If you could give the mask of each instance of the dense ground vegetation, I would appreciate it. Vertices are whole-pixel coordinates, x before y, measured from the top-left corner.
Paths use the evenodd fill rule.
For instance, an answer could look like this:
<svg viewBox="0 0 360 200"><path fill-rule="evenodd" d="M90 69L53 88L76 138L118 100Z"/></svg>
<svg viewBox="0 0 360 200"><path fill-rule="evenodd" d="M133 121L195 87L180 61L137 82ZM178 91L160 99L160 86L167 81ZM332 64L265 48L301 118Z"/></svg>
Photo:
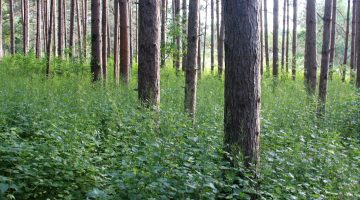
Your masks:
<svg viewBox="0 0 360 200"><path fill-rule="evenodd" d="M187 115L183 113L184 76L175 76L175 71L170 67L163 69L161 75L161 110L157 113L143 108L138 104L136 88L136 68L132 70L132 82L129 88L114 86L110 79L105 86L99 83L95 86L91 83L87 64L57 61L56 76L48 80L44 75L44 61L38 61L32 57L18 56L14 58L5 58L1 61L0 72L0 199L160 199L212 199L220 197L246 199L249 192L250 179L245 178L235 181L237 172L243 169L231 169L223 160L223 81L207 73L199 83L198 104L198 113L195 127ZM284 78L275 83L269 78L264 78L262 85L261 187L261 194L264 199L360 199L359 179L360 175L360 100L355 88L337 78L330 82L326 117L320 119L316 118L316 98L312 99L307 96L303 86L303 78L296 81ZM222 170L232 171L223 177Z"/></svg>

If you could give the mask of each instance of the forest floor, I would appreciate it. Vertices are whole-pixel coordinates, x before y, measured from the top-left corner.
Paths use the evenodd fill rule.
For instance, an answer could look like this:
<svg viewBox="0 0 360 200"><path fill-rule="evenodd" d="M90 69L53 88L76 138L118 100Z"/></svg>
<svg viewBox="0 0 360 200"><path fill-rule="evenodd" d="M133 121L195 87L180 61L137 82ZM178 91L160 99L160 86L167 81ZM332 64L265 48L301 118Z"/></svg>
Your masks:
<svg viewBox="0 0 360 200"><path fill-rule="evenodd" d="M44 75L44 61L38 61L31 56L27 57L17 56L13 58L3 58L0 67L0 199L86 199L213 199L217 198L238 199L247 199L247 194L251 192L251 179L235 177L238 171L243 172L242 168L232 168L223 161L223 81L208 73L199 81L198 101L196 125L192 126L191 119L183 112L184 84L184 76L176 76L171 66L161 71L161 108L159 114L141 107L137 101L136 80L136 69L133 70L131 84L128 88L115 86L110 79L106 85L91 83L87 64L57 61L56 76L48 80ZM299 79L293 82L290 78L281 78L275 85L272 79L266 78L262 81L261 160L261 194L264 199L360 199L360 94L348 83L342 83L337 77L329 83L329 94L326 114L323 119L316 118L316 98L309 98L304 90L302 74ZM226 177L222 176L223 169L228 171Z"/></svg>

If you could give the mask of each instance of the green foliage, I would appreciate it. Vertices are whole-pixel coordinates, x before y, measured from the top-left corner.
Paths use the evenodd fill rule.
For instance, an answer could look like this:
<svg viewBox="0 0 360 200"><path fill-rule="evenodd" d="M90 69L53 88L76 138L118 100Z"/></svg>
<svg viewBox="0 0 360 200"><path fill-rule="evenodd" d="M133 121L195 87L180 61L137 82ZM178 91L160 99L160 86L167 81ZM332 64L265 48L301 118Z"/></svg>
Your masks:
<svg viewBox="0 0 360 200"><path fill-rule="evenodd" d="M207 73L199 83L198 104L196 125L192 127L192 121L183 111L183 92L184 78L176 75L172 69L162 69L161 90L161 108L159 114L141 107L137 101L136 82L136 66L133 70L133 81L129 88L114 86L110 80L105 87L100 84L91 85L87 63L68 62L56 60L53 66L53 78L47 80L44 74L44 61L30 57L3 58L0 69L0 199L214 199L218 198L237 199L249 199L248 194L253 192L249 186L254 182L245 176L240 179L236 174L246 174L242 168L232 168L223 161L223 81ZM275 86L269 77L263 81L262 106L261 172L261 194L264 199L359 199L360 148L360 100L353 87L336 79L331 82L325 119L315 119L316 101L306 96L301 78L295 82L285 78L280 80Z"/></svg>

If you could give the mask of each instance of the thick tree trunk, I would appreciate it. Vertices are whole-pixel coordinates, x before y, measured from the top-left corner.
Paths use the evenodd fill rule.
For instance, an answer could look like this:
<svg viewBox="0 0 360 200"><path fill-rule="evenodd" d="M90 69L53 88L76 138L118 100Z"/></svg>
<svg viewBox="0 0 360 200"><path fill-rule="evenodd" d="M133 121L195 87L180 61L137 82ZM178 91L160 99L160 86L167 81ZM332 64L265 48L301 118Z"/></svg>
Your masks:
<svg viewBox="0 0 360 200"><path fill-rule="evenodd" d="M208 4L206 1L205 16L204 35L203 39L204 37L203 48L203 54L202 67L202 71L203 73L205 69L205 65L206 51L206 45L207 29L208 9Z"/></svg>
<svg viewBox="0 0 360 200"><path fill-rule="evenodd" d="M334 67L335 51L336 33L336 19L337 5L336 1L338 0L333 0L332 11L332 19L331 36L330 53L330 72L329 70L330 75L330 79L332 80Z"/></svg>
<svg viewBox="0 0 360 200"><path fill-rule="evenodd" d="M224 47L225 33L223 16L224 16L223 4L223 0L219 0L221 1L221 13L220 28L219 32L220 31L218 39L218 73L219 77L221 77L223 73L224 65Z"/></svg>
<svg viewBox="0 0 360 200"><path fill-rule="evenodd" d="M182 0L182 9L183 13L182 20L182 54L182 71L185 71L187 62L187 28L187 0Z"/></svg>
<svg viewBox="0 0 360 200"><path fill-rule="evenodd" d="M102 70L101 67L101 37L101 11L100 0L91 0L91 72L93 76L93 81L97 81L101 79Z"/></svg>
<svg viewBox="0 0 360 200"><path fill-rule="evenodd" d="M185 85L185 111L189 113L195 123L196 104L197 82L197 62L198 44L199 32L198 34L199 24L199 0L191 0L189 6L188 32L188 40L187 59Z"/></svg>
<svg viewBox="0 0 360 200"><path fill-rule="evenodd" d="M103 0L102 3L102 75L104 80L106 80L107 76L107 56L108 58L107 51L107 36L108 38L107 31L107 0Z"/></svg>
<svg viewBox="0 0 360 200"><path fill-rule="evenodd" d="M316 48L316 2L313 0L307 0L306 11L306 25L305 52L304 73L305 81L305 85L309 94L313 95L314 94L316 90L317 80L317 64L316 57L317 53Z"/></svg>
<svg viewBox="0 0 360 200"><path fill-rule="evenodd" d="M2 24L3 26L2 19L3 15L2 8L2 0L0 0L0 58L2 58L4 54L3 49L3 42L2 38L3 34L2 31L3 33L2 28Z"/></svg>
<svg viewBox="0 0 360 200"><path fill-rule="evenodd" d="M48 37L46 52L47 61L46 68L46 76L49 77L50 77L51 56L52 42L52 38L53 30L52 28L54 20L55 20L54 17L55 8L54 1L57 1L55 0L50 0L50 13L49 11L50 17L49 22L48 35L47 39Z"/></svg>
<svg viewBox="0 0 360 200"><path fill-rule="evenodd" d="M214 32L214 0L211 0L211 28L210 32L211 36L211 73L213 73L215 65L214 62L214 49L215 41L214 37L215 39Z"/></svg>
<svg viewBox="0 0 360 200"><path fill-rule="evenodd" d="M249 1L227 0L224 3L225 41L225 61L226 65L225 72L225 104L224 111L225 151L229 153L233 159L226 158L235 167L239 161L235 159L240 155L243 160L245 167L255 172L254 179L256 180L260 160L259 156L260 134L260 76L260 46L259 17L260 8L259 1ZM251 198L256 200L256 194Z"/></svg>
<svg viewBox="0 0 360 200"><path fill-rule="evenodd" d="M269 44L268 37L269 39L268 28L268 21L267 4L267 0L264 0L264 31L265 53L265 61L267 74L270 75L270 67L269 50ZM293 0L295 1L297 0Z"/></svg>
<svg viewBox="0 0 360 200"><path fill-rule="evenodd" d="M127 85L129 82L130 59L129 42L129 21L128 4L128 0L120 0L120 52L120 76L122 81Z"/></svg>
<svg viewBox="0 0 360 200"><path fill-rule="evenodd" d="M356 37L356 0L353 0L352 17L352 25L351 42L351 49L350 66L351 70L352 70L350 74L353 74L352 71L355 70L356 66L356 49L355 45Z"/></svg>
<svg viewBox="0 0 360 200"><path fill-rule="evenodd" d="M23 53L26 54L28 53L29 49L29 4L28 0L23 0L23 4L24 10L23 9L24 14L23 23Z"/></svg>
<svg viewBox="0 0 360 200"><path fill-rule="evenodd" d="M356 51L356 64L357 72L356 85L359 89L360 87L360 53L360 3L358 0L356 3L356 39L355 43Z"/></svg>
<svg viewBox="0 0 360 200"><path fill-rule="evenodd" d="M283 9L283 19L282 36L282 41L281 58L281 70L282 74L284 72L285 62L285 51L286 45L285 47L286 35L286 15L287 13L286 0L284 0Z"/></svg>
<svg viewBox="0 0 360 200"><path fill-rule="evenodd" d="M278 69L279 67L278 58L279 60L278 55L278 32L279 26L278 11L279 7L278 0L274 0L274 6L273 11L274 15L273 20L273 75L276 79L278 76Z"/></svg>
<svg viewBox="0 0 360 200"><path fill-rule="evenodd" d="M69 49L70 49L69 53L70 58L72 58L75 54L75 47L74 49L75 43L75 36L74 32L75 28L75 0L71 0L70 7L70 32Z"/></svg>
<svg viewBox="0 0 360 200"><path fill-rule="evenodd" d="M119 0L114 0L114 6L115 10L114 17L114 79L115 83L119 83L120 76L119 67L119 45L118 41L119 35Z"/></svg>
<svg viewBox="0 0 360 200"><path fill-rule="evenodd" d="M138 81L138 93L140 101L148 106L153 106L158 107L160 102L160 39L161 35L160 18L160 0L140 0L139 3L139 58Z"/></svg>
<svg viewBox="0 0 360 200"><path fill-rule="evenodd" d="M292 47L292 79L295 80L296 80L296 75L297 55L297 0L293 0L293 24Z"/></svg>
<svg viewBox="0 0 360 200"><path fill-rule="evenodd" d="M350 27L350 16L351 0L348 0L347 13L346 24L345 41L344 55L343 62L342 80L342 82L345 82L346 77L348 54L349 37Z"/></svg>
<svg viewBox="0 0 360 200"><path fill-rule="evenodd" d="M329 67L330 45L330 37L331 31L332 3L333 0L325 0L325 7L323 21L324 19L323 34L322 52L321 63L321 68L319 84L319 103L318 112L321 116L325 113L325 109L327 94L328 76L329 74Z"/></svg>
<svg viewBox="0 0 360 200"><path fill-rule="evenodd" d="M288 76L289 70L289 53L290 37L290 31L289 33L290 27L290 17L289 12L290 14L289 5L289 0L286 0L287 13L286 28L287 26L286 33L286 39L285 60L285 64L286 76Z"/></svg>
<svg viewBox="0 0 360 200"><path fill-rule="evenodd" d="M162 0L161 15L161 68L165 67L166 63L166 12L167 0Z"/></svg>
<svg viewBox="0 0 360 200"><path fill-rule="evenodd" d="M41 0L37 0L37 15L36 32L36 57L39 58L41 57ZM1 1L0 3L1 5Z"/></svg>

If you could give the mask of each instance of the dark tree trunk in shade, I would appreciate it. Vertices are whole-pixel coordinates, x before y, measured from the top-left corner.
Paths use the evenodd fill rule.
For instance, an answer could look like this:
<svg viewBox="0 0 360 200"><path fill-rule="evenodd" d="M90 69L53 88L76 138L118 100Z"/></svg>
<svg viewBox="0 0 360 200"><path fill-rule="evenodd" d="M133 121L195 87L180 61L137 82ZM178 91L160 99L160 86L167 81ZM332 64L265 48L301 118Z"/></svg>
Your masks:
<svg viewBox="0 0 360 200"><path fill-rule="evenodd" d="M120 12L120 77L123 82L127 85L129 82L130 59L129 38L129 21L128 4L128 0L120 0L120 6L119 4Z"/></svg>
<svg viewBox="0 0 360 200"><path fill-rule="evenodd" d="M129 0L128 6L129 18L129 50L130 54L129 56L130 62L129 67L132 68L133 66L133 40L132 29L133 31L132 26L133 22L132 21L132 0Z"/></svg>
<svg viewBox="0 0 360 200"><path fill-rule="evenodd" d="M57 0L54 0L53 5L54 3L53 7L54 5L54 11L52 13L53 17L53 21L52 26L51 28L53 29L52 33L53 31L52 37L53 35L53 52L52 52L54 56L57 56L58 50L57 30L58 26L57 21Z"/></svg>
<svg viewBox="0 0 360 200"><path fill-rule="evenodd" d="M69 46L70 52L69 50L70 57L71 59L74 55L75 53L75 47L74 49L75 43L75 32L74 34L75 26L75 0L71 0L70 5L70 33Z"/></svg>
<svg viewBox="0 0 360 200"><path fill-rule="evenodd" d="M166 12L167 0L162 0L161 11L161 66L162 68L165 67L166 61L166 27Z"/></svg>
<svg viewBox="0 0 360 200"><path fill-rule="evenodd" d="M119 65L119 45L118 41L119 35L119 0L114 0L114 6L115 10L114 15L114 79L115 83L119 83L120 76Z"/></svg>
<svg viewBox="0 0 360 200"><path fill-rule="evenodd" d="M331 32L331 36L330 53L330 67L329 71L330 75L329 74L331 80L333 76L334 61L335 57L335 52L336 34L336 28L337 10L337 0L333 0L332 11L332 19Z"/></svg>
<svg viewBox="0 0 360 200"><path fill-rule="evenodd" d="M107 51L107 36L108 38L107 31L107 0L103 0L102 3L102 75L104 80L106 80L107 76L107 56L108 58Z"/></svg>
<svg viewBox="0 0 360 200"><path fill-rule="evenodd" d="M47 45L48 37L47 39L48 35L48 25L49 21L48 12L48 1L46 0L42 0L42 13L43 25L42 23L43 27L43 37L44 35L43 42L43 46L45 50L45 55L46 53Z"/></svg>
<svg viewBox="0 0 360 200"><path fill-rule="evenodd" d="M352 23L351 40L351 52L350 61L351 75L353 74L352 71L354 71L356 68L356 49L355 45L356 35L356 0L353 0L352 13Z"/></svg>
<svg viewBox="0 0 360 200"><path fill-rule="evenodd" d="M329 66L330 46L331 26L332 8L331 10L333 0L325 0L325 4L323 22L324 20L323 33L322 49L321 62L321 68L319 84L319 99L318 114L323 115L325 111L325 107L327 95L327 90L329 71Z"/></svg>
<svg viewBox="0 0 360 200"><path fill-rule="evenodd" d="M138 81L138 93L140 101L148 106L153 106L158 107L160 102L160 39L161 35L160 18L160 0L139 0L139 58Z"/></svg>
<svg viewBox="0 0 360 200"><path fill-rule="evenodd" d="M221 17L220 23L220 27L218 39L218 73L219 77L221 77L223 73L224 65L224 47L225 33L223 16L224 14L223 5L223 1L225 0L220 0L221 6L221 12L220 19Z"/></svg>
<svg viewBox="0 0 360 200"><path fill-rule="evenodd" d="M23 0L23 12L24 16L23 21L23 53L26 54L28 53L29 49L29 1L27 0Z"/></svg>
<svg viewBox="0 0 360 200"><path fill-rule="evenodd" d="M64 50L64 23L63 6L63 0L58 0L58 56L61 58L63 58Z"/></svg>
<svg viewBox="0 0 360 200"><path fill-rule="evenodd" d="M204 35L203 39L204 37L203 46L203 54L202 67L202 71L203 73L205 69L205 65L206 51L206 45L207 29L208 13L208 4L206 1L205 16Z"/></svg>
<svg viewBox="0 0 360 200"><path fill-rule="evenodd" d="M279 5L278 0L274 0L274 6L273 11L274 15L273 20L273 75L275 78L278 77L278 72L279 64L278 59L279 61L278 54L278 36L279 22L278 15Z"/></svg>
<svg viewBox="0 0 360 200"><path fill-rule="evenodd" d="M292 44L292 59L291 63L292 67L292 79L295 80L296 80L296 75L297 55L297 0L293 0L293 27Z"/></svg>
<svg viewBox="0 0 360 200"><path fill-rule="evenodd" d="M356 70L357 71L356 84L357 87L360 88L360 54L360 3L358 0L356 3L356 39L355 43L356 51Z"/></svg>
<svg viewBox="0 0 360 200"><path fill-rule="evenodd" d="M317 64L316 57L317 53L316 46L316 2L313 0L307 0L306 9L306 25L305 48L305 56L304 69L305 85L308 93L312 95L315 94L317 82Z"/></svg>
<svg viewBox="0 0 360 200"><path fill-rule="evenodd" d="M289 0L286 0L287 13L286 28L287 26L286 33L286 41L285 58L285 66L286 76L288 76L289 70L289 53L290 37L290 16L289 11L290 13L289 7L290 9L289 4Z"/></svg>
<svg viewBox="0 0 360 200"><path fill-rule="evenodd" d="M14 9L13 0L9 0L9 6L10 22L10 51L13 56L15 53L15 38L14 21Z"/></svg>
<svg viewBox="0 0 360 200"><path fill-rule="evenodd" d="M36 57L39 58L41 57L41 0L37 0L36 5L37 3L37 18L36 22L37 20L36 27ZM1 5L1 1L0 3Z"/></svg>
<svg viewBox="0 0 360 200"><path fill-rule="evenodd" d="M102 71L101 66L102 61L101 60L101 30L101 11L100 0L91 0L91 72L93 77L93 81L99 81L101 78Z"/></svg>
<svg viewBox="0 0 360 200"><path fill-rule="evenodd" d="M210 32L211 36L211 73L213 73L215 65L214 62L215 62L214 59L214 50L215 42L215 38L214 34L215 34L214 20L215 22L214 17L214 0L211 0L211 28Z"/></svg>
<svg viewBox="0 0 360 200"><path fill-rule="evenodd" d="M197 62L198 44L199 32L198 34L199 24L199 0L190 0L189 5L188 33L187 42L188 46L187 53L187 59L185 83L185 110L192 118L195 123L196 104L197 82Z"/></svg>
<svg viewBox="0 0 360 200"><path fill-rule="evenodd" d="M2 24L3 26L2 19L3 15L2 8L2 0L0 0L0 58L2 58L4 54L3 49L3 42L2 38L3 34L2 31L3 33L2 28Z"/></svg>
<svg viewBox="0 0 360 200"><path fill-rule="evenodd" d="M350 16L351 0L348 0L347 11L346 24L345 41L344 53L343 64L342 78L342 82L345 82L346 76L347 67L348 53L349 40L350 24Z"/></svg>
<svg viewBox="0 0 360 200"><path fill-rule="evenodd" d="M285 62L285 51L286 45L285 47L286 35L286 16L287 12L286 5L286 0L282 0L284 1L283 8L283 19L282 36L282 41L281 58L281 70L282 74L284 72Z"/></svg>
<svg viewBox="0 0 360 200"><path fill-rule="evenodd" d="M53 14L55 11L54 1L57 1L55 0L50 0L50 10L49 14L50 14L48 33L46 34L48 34L47 39L48 37L46 52L46 57L47 61L46 66L46 76L49 77L50 77L51 55L52 44L52 40L53 28L52 30L53 23L55 19L54 18L54 14Z"/></svg>
<svg viewBox="0 0 360 200"><path fill-rule="evenodd" d="M83 47L83 57L86 58L87 56L87 23L88 19L87 15L88 11L88 3L87 5L88 0L81 0L82 2L82 8L83 24L82 22L83 26L83 37L82 35L83 43L82 41Z"/></svg>
<svg viewBox="0 0 360 200"><path fill-rule="evenodd" d="M182 34L183 38L182 43L182 71L185 71L187 62L186 60L187 58L187 19L187 0L182 0L182 9L183 13L182 20Z"/></svg>
<svg viewBox="0 0 360 200"><path fill-rule="evenodd" d="M267 0L264 0L264 41L265 45L264 47L265 53L265 62L267 74L270 75L270 67L269 50L269 44L268 37L269 39L268 28L268 21L267 4ZM295 1L297 0L293 0Z"/></svg>
<svg viewBox="0 0 360 200"><path fill-rule="evenodd" d="M240 157L243 158L244 166L249 169L255 171L254 179L256 180L260 159L259 149L260 131L260 95L261 91L260 80L260 46L259 17L260 8L259 1L249 1L227 0L224 3L225 42L225 61L226 65L225 72L225 104L224 111L225 151L229 153L232 158ZM238 160L225 157L233 166L237 165ZM256 200L256 195L251 198Z"/></svg>
<svg viewBox="0 0 360 200"><path fill-rule="evenodd" d="M181 40L180 35L176 35L175 38L175 51L173 56L174 62L174 66L178 73L180 70L180 60L181 44ZM180 27L180 0L174 0L174 20L177 27Z"/></svg>

